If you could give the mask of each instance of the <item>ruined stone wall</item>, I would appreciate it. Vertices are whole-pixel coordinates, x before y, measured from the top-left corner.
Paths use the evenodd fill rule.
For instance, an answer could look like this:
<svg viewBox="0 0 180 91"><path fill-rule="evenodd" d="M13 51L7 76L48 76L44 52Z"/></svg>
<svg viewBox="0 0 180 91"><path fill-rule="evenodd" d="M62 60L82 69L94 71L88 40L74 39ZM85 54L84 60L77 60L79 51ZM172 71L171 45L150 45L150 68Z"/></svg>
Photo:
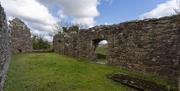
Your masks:
<svg viewBox="0 0 180 91"><path fill-rule="evenodd" d="M179 80L178 84L179 90L180 91L180 74L179 76Z"/></svg>
<svg viewBox="0 0 180 91"><path fill-rule="evenodd" d="M10 32L7 25L6 17L4 11L4 10L1 6L0 4L0 91L3 91L3 88L6 76L9 63L10 59Z"/></svg>
<svg viewBox="0 0 180 91"><path fill-rule="evenodd" d="M12 52L14 53L27 52L31 52L32 50L32 43L30 30L20 19L17 18L13 19L11 22L10 20L10 24L9 27L11 28L11 32L12 46Z"/></svg>
<svg viewBox="0 0 180 91"><path fill-rule="evenodd" d="M80 58L87 58L92 60L96 58L95 49L99 41L104 40L104 39L108 41L108 54L107 56L108 64L113 65L129 68L129 69L141 71L159 75L175 79L178 77L178 71L180 64L180 16L174 16L170 17L166 17L158 19L143 20L127 22L114 25L98 26L85 30L81 30L79 33L75 34L64 35L60 34L54 37L54 48L55 52Z"/></svg>

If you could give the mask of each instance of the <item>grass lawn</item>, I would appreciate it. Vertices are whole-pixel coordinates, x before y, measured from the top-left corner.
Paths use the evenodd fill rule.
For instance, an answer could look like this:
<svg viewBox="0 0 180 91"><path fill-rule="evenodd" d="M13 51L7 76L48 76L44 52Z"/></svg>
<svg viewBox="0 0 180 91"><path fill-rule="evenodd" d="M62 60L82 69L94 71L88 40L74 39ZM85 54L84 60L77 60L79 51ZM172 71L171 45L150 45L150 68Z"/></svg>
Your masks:
<svg viewBox="0 0 180 91"><path fill-rule="evenodd" d="M107 59L106 61L107 57L106 59L107 55L107 51L108 51L107 47L109 46L105 45L101 45L103 46L98 46L95 51L95 52L97 56L97 60L96 58L97 63L102 64L107 64Z"/></svg>
<svg viewBox="0 0 180 91"><path fill-rule="evenodd" d="M113 73L121 72L122 73L131 74L136 76L143 75L135 72L130 72L126 70L121 68L113 67L106 65L91 63L85 60L77 60L73 58L68 57L53 53L32 53L28 54L18 54L13 56L12 59L9 70L7 80L5 84L5 91L136 91L132 89L107 79L107 75ZM170 84L169 81L162 80L156 77L152 76L143 76L144 78L156 81L160 84Z"/></svg>
<svg viewBox="0 0 180 91"><path fill-rule="evenodd" d="M108 51L107 53L108 49L108 45L102 45L104 46L100 46L96 48L96 53L103 54L103 55L107 55Z"/></svg>

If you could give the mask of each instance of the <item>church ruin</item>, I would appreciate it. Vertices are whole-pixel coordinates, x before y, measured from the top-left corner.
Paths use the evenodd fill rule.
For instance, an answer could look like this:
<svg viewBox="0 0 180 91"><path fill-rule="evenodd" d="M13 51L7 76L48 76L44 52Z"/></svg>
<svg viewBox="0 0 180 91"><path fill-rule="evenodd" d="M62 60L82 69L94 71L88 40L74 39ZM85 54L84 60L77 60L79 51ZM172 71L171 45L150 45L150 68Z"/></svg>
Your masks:
<svg viewBox="0 0 180 91"><path fill-rule="evenodd" d="M145 72L154 74L174 79L177 79L179 74L178 72L180 64L180 15L176 15L178 16L166 17L158 19L150 19L135 21L127 22L114 25L97 26L89 29L81 30L77 34L71 33L67 35L65 34L58 34L54 36L54 51L58 53L67 55L79 58L85 58L94 60L96 57L95 50L98 43L102 40L108 40L108 51L107 58L108 64L127 68L133 70Z"/></svg>
<svg viewBox="0 0 180 91"><path fill-rule="evenodd" d="M27 52L31 52L33 48L32 47L32 42L30 30L25 24L24 22L17 18L13 19L11 22L10 20L10 24L9 26L11 29L11 34L12 48L12 52L15 53Z"/></svg>
<svg viewBox="0 0 180 91"><path fill-rule="evenodd" d="M82 30L79 32L66 35L62 34L58 34L54 36L54 50L55 52L75 57L80 58L87 58L92 60L96 59L95 49L98 43L102 40L108 40L108 54L107 56L108 64L118 66L125 67L132 70L140 71L155 74L162 76L167 77L174 79L178 78L179 74L180 62L180 15L176 15L178 16L159 18L161 19L155 19L135 21L122 23L114 25L98 26L88 29ZM10 22L11 34L7 24L6 16L3 9L0 5L0 91L2 91L4 84L10 59L11 53L11 48L13 53L26 52L32 52L32 46L30 30L20 19L16 18Z"/></svg>

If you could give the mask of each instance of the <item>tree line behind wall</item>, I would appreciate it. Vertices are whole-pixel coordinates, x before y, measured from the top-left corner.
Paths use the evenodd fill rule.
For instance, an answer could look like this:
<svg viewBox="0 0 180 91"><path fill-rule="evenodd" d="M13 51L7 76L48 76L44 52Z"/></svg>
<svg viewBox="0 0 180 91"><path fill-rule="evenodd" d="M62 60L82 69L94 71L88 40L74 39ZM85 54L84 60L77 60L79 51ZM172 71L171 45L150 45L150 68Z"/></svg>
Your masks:
<svg viewBox="0 0 180 91"><path fill-rule="evenodd" d="M32 41L34 51L35 50L49 50L51 48L51 44L46 40L45 40L41 37L37 36L33 36Z"/></svg>

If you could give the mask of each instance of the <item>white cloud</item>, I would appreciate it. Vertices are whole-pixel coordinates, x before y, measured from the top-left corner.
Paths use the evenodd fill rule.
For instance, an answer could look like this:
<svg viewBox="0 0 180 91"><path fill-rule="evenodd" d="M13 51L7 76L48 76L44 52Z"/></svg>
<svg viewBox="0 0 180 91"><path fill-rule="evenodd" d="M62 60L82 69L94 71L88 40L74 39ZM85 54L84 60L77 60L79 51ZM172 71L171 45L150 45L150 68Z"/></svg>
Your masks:
<svg viewBox="0 0 180 91"><path fill-rule="evenodd" d="M140 18L144 18L142 19L147 18L158 18L166 16L169 16L175 14L174 9L177 9L178 7L176 0L168 0L164 3L160 3L162 4L157 5L157 7L150 11L140 16Z"/></svg>
<svg viewBox="0 0 180 91"><path fill-rule="evenodd" d="M108 42L107 40L103 40L99 42L100 45L104 45L109 43Z"/></svg>
<svg viewBox="0 0 180 91"><path fill-rule="evenodd" d="M86 18L75 18L73 21L73 23L78 24L88 25L89 27L93 27L95 24L95 22L93 18L86 17L88 18L84 17Z"/></svg>
<svg viewBox="0 0 180 91"><path fill-rule="evenodd" d="M54 25L57 21L58 20L54 17L52 15L45 6L41 4L35 0L1 0L2 6L4 7L8 17L9 20L10 18L10 20L14 18L15 17L17 17L21 19L28 24L32 31L31 30L32 34L34 31L40 31L45 32L54 33L53 28Z"/></svg>
<svg viewBox="0 0 180 91"><path fill-rule="evenodd" d="M68 16L73 18L73 23L83 24L88 25L90 26L95 25L96 22L94 18L100 15L100 14L97 9L98 3L99 5L99 0L40 0L38 1L42 2L46 4L44 5L51 6L48 4L59 5L60 8L61 6L60 12L59 10L60 14L61 17Z"/></svg>
<svg viewBox="0 0 180 91"><path fill-rule="evenodd" d="M34 34L42 35L47 37L48 36L54 34L54 32L56 32L54 28L54 24L55 24L61 20L66 19L64 20L69 20L73 23L80 24L92 27L93 26L96 24L95 17L99 16L100 14L98 10L97 11L97 7L99 4L100 0L1 0L2 6L4 7L7 14L9 20L11 20L16 17L21 19L30 27L32 31L30 31ZM51 12L48 10L52 10L52 8L56 8L57 11L51 11ZM58 17L53 17L56 16ZM52 14L53 12L53 16Z"/></svg>
<svg viewBox="0 0 180 91"><path fill-rule="evenodd" d="M58 13L57 13L60 19L63 19L67 18L67 17L62 10L59 10Z"/></svg>

